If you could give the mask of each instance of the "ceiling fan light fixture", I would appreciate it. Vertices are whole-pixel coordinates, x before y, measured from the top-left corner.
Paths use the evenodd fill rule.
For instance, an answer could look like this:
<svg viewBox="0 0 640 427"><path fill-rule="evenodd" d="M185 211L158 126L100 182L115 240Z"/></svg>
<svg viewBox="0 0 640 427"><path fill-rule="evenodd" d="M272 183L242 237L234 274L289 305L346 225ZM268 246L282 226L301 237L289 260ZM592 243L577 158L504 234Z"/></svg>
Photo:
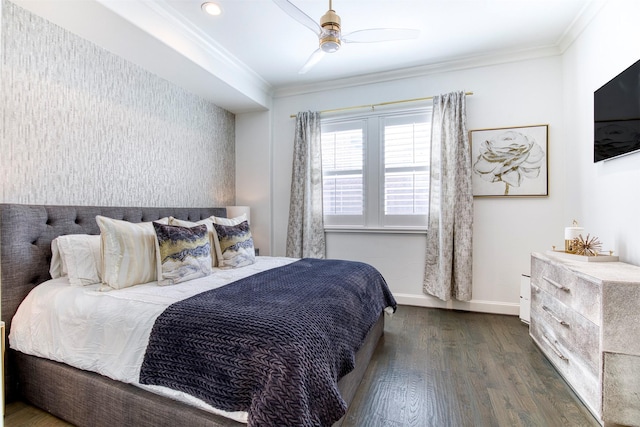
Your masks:
<svg viewBox="0 0 640 427"><path fill-rule="evenodd" d="M366 43L399 40L406 40L418 38L419 31L399 28L373 28L349 32L344 37L341 33L341 19L332 8L332 0L329 0L329 10L321 17L319 22L315 20L298 8L289 0L274 0L272 1L286 13L313 32L318 38L319 46L307 60L303 67L299 70L299 74L304 74L319 62L325 53L333 53L339 50L342 44L353 43Z"/></svg>
<svg viewBox="0 0 640 427"><path fill-rule="evenodd" d="M221 7L219 4L212 2L206 2L201 5L202 10L209 15L213 16L217 16L221 15L222 11Z"/></svg>
<svg viewBox="0 0 640 427"><path fill-rule="evenodd" d="M334 12L336 11L330 9L321 17L320 22L322 33L320 36L320 49L327 53L335 53L341 46L341 18Z"/></svg>
<svg viewBox="0 0 640 427"><path fill-rule="evenodd" d="M333 53L339 50L341 46L341 42L339 36L339 32L330 32L323 35L320 39L320 46L321 50L327 53Z"/></svg>

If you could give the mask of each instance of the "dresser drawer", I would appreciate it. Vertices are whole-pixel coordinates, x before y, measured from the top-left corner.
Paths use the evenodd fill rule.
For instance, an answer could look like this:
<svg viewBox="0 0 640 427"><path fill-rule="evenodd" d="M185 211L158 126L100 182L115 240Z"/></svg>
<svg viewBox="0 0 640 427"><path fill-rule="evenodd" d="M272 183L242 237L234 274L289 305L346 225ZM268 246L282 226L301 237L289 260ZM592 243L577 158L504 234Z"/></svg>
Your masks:
<svg viewBox="0 0 640 427"><path fill-rule="evenodd" d="M587 319L597 325L601 325L601 292L600 285L596 282L588 280L587 278L577 274L564 266L533 256L531 259L531 283L536 286L545 291L567 306L575 310Z"/></svg>
<svg viewBox="0 0 640 427"><path fill-rule="evenodd" d="M534 313L532 311L530 329L531 337L538 347L560 374L567 382L593 414L597 414L598 419L602 413L602 392L599 375L584 367L580 362L572 357L570 350L565 347L562 342L558 340L538 322L536 322Z"/></svg>
<svg viewBox="0 0 640 427"><path fill-rule="evenodd" d="M600 385L599 373L592 370L591 365L574 353L572 347L551 324L546 323L539 310L534 310L532 305L530 329L530 334L536 344L589 409L594 414L601 414L602 408L602 391Z"/></svg>
<svg viewBox="0 0 640 427"><path fill-rule="evenodd" d="M570 352L572 358L576 359L575 363L583 365L595 374L600 370L600 328L595 324L561 302L539 287L531 285L531 293L532 311L536 312L536 320L540 328L548 337L558 341Z"/></svg>

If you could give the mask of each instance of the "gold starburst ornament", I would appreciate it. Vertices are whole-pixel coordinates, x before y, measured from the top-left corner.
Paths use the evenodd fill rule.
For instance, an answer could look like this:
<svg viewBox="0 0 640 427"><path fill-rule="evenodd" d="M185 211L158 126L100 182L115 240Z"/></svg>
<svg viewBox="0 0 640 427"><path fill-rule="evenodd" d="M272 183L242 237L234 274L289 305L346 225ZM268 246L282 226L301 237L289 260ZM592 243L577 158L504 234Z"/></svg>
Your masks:
<svg viewBox="0 0 640 427"><path fill-rule="evenodd" d="M591 237L588 233L585 239L580 234L577 238L573 239L572 245L575 250L575 254L579 255L590 256L598 256L602 248L602 244L596 236Z"/></svg>

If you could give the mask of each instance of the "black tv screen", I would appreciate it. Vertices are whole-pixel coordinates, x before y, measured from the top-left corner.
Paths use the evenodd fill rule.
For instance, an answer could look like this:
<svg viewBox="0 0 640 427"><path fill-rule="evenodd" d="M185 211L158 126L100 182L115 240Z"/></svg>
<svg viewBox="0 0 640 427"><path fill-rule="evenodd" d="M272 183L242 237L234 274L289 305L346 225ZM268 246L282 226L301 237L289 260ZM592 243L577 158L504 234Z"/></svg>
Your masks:
<svg viewBox="0 0 640 427"><path fill-rule="evenodd" d="M640 150L640 60L639 60L610 81L594 92L594 163Z"/></svg>

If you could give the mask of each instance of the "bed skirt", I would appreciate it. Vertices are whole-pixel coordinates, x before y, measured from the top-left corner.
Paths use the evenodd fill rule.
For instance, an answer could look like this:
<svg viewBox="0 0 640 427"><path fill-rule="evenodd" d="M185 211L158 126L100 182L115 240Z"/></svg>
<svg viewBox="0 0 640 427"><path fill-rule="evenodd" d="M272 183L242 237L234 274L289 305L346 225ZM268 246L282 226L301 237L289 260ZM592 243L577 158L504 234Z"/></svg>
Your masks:
<svg viewBox="0 0 640 427"><path fill-rule="evenodd" d="M95 373L81 370L53 361L12 351L18 374L19 388L22 398L34 405L77 426L111 427L121 425L133 425L139 427L187 425L192 426L240 426L245 425L234 421L150 392L129 384L121 383ZM365 342L356 355L356 368L340 380L338 386L343 398L349 405L354 397L376 347L384 331L384 315L382 314L365 338ZM342 419L334 423L334 427L342 425Z"/></svg>

